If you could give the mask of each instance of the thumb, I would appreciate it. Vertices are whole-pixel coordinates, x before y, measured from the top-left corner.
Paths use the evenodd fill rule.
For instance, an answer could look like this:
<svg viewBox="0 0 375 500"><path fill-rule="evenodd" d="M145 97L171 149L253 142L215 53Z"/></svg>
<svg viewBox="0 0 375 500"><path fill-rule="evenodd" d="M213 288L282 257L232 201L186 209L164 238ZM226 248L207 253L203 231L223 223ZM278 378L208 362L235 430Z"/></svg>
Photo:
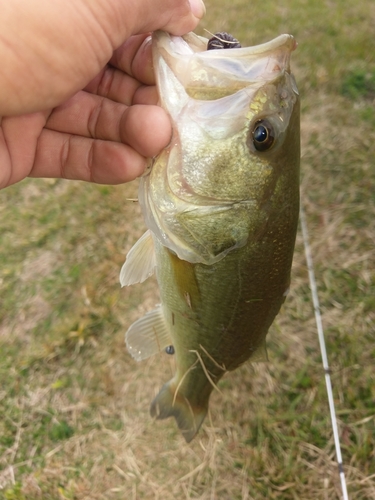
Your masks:
<svg viewBox="0 0 375 500"><path fill-rule="evenodd" d="M13 0L2 5L0 24L0 58L2 66L7 69L6 74L0 72L0 115L22 114L55 107L82 88L99 73L112 56L114 50L124 43L130 36L160 29L167 31L175 35L181 35L194 29L206 10L201 0L56 0L49 2L42 0Z"/></svg>
<svg viewBox="0 0 375 500"><path fill-rule="evenodd" d="M108 27L107 32L110 37L112 34L112 40L113 48L116 48L123 43L128 36L153 31L160 29L168 32L174 35L182 35L195 29L199 22L206 12L205 6L202 0L136 0L125 2L122 0L106 0L107 5L110 3L114 4L114 9L106 8ZM115 27L118 28L116 33Z"/></svg>

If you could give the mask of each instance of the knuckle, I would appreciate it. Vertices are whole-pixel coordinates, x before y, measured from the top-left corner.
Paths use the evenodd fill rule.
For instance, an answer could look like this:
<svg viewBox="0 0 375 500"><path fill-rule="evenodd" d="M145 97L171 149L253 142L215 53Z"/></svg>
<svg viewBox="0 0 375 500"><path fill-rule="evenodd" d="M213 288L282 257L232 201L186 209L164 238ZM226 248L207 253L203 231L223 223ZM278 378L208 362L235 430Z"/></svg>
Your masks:
<svg viewBox="0 0 375 500"><path fill-rule="evenodd" d="M98 130L98 126L102 110L105 97L100 97L97 103L92 109L89 115L87 126L90 137L94 138L94 139L99 137Z"/></svg>
<svg viewBox="0 0 375 500"><path fill-rule="evenodd" d="M113 68L107 67L103 72L101 76L100 80L98 84L98 94L104 97L108 97L110 93L113 84L114 78L115 73Z"/></svg>
<svg viewBox="0 0 375 500"><path fill-rule="evenodd" d="M69 160L70 153L71 147L71 136L69 135L63 142L62 147L60 153L60 168L61 178L66 179L68 178L67 173L67 168Z"/></svg>

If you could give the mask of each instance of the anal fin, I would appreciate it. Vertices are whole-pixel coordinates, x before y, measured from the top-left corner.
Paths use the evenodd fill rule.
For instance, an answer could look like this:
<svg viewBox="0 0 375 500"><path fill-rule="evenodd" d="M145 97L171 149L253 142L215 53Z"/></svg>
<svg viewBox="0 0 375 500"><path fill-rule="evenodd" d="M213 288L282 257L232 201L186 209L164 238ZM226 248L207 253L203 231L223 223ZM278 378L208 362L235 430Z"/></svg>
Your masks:
<svg viewBox="0 0 375 500"><path fill-rule="evenodd" d="M125 339L127 348L132 357L138 361L144 360L153 355L160 352L166 347L172 344L171 338L166 324L164 318L161 306L158 306L157 308L147 313L131 325L126 334Z"/></svg>
<svg viewBox="0 0 375 500"><path fill-rule="evenodd" d="M128 254L120 272L120 282L122 287L131 285L137 283L141 283L154 273L154 269L156 264L155 257L154 246L151 231L147 230L131 249Z"/></svg>

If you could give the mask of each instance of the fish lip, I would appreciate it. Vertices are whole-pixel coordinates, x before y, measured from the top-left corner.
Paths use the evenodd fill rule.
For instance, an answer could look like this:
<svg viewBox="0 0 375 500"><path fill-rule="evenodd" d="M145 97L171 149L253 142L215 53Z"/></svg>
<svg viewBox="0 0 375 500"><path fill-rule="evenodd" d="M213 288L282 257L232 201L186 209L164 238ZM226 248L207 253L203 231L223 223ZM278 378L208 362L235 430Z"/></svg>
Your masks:
<svg viewBox="0 0 375 500"><path fill-rule="evenodd" d="M180 37L175 36L163 31L158 30L154 32L152 36L155 41L159 42L163 39L167 38L172 42L180 38L182 38L188 45L192 44L192 51L188 52L175 44L173 48L176 55L184 55L194 53L202 53L201 56L212 57L223 57L224 53L229 56L240 56L245 54L248 56L255 55L263 55L268 52L276 51L282 48L289 50L290 53L297 48L298 44L293 35L287 34L282 34L267 42L251 46L232 49L229 51L224 51L220 49L214 49L207 52L207 47L208 39L204 37L199 36L192 32Z"/></svg>
<svg viewBox="0 0 375 500"><path fill-rule="evenodd" d="M231 49L231 51L240 55L242 52L248 55L263 55L267 52L272 52L277 50L281 48L287 48L290 52L294 51L297 47L297 43L293 35L287 34L282 34L277 37L267 42L253 46L246 47L234 49ZM220 49L215 50L220 52Z"/></svg>
<svg viewBox="0 0 375 500"><path fill-rule="evenodd" d="M267 42L260 44L252 46L231 49L228 55L231 54L233 58L233 56L240 56L244 54L248 56L254 55L254 56L258 55L262 56L268 52L273 52L278 50L282 48L287 49L291 52L297 48L297 43L293 35L287 34L282 34L277 37ZM222 56L224 50L220 49L216 49L208 51L211 55L216 54ZM204 49L205 51L208 49Z"/></svg>

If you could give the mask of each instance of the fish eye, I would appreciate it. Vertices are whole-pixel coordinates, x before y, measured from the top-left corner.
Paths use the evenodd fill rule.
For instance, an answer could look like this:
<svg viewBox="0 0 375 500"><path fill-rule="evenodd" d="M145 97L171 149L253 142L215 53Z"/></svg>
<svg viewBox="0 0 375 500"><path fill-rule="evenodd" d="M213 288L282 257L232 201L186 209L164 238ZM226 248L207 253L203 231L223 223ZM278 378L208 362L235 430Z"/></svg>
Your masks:
<svg viewBox="0 0 375 500"><path fill-rule="evenodd" d="M175 352L174 346L172 345L170 345L165 348L165 352L170 355L173 355Z"/></svg>
<svg viewBox="0 0 375 500"><path fill-rule="evenodd" d="M265 151L271 148L275 140L273 126L266 120L258 120L255 124L252 133L253 143L256 150L261 151Z"/></svg>

